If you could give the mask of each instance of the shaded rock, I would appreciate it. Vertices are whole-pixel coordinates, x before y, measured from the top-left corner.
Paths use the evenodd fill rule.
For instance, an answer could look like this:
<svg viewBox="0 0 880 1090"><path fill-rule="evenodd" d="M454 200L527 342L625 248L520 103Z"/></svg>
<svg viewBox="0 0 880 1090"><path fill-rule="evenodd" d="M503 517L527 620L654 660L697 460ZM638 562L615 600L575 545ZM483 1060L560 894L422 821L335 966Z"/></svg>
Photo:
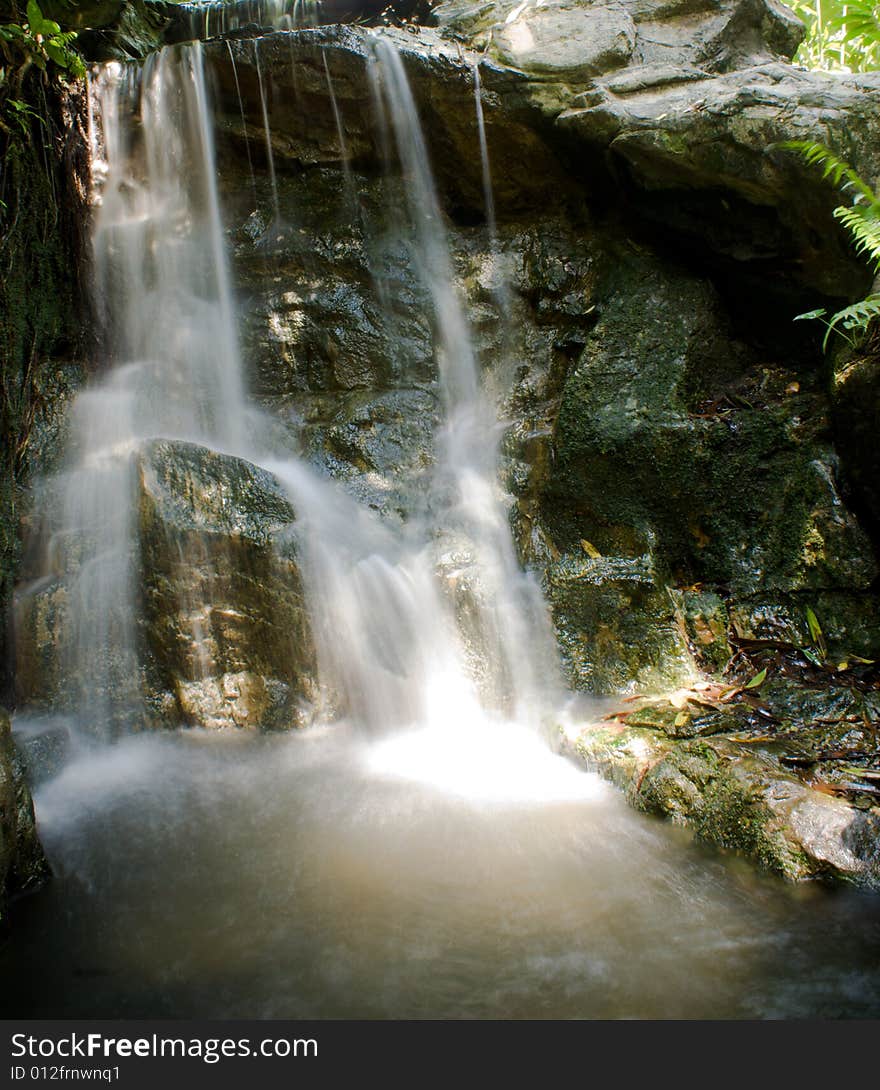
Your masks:
<svg viewBox="0 0 880 1090"><path fill-rule="evenodd" d="M832 399L835 439L850 485L850 499L876 540L880 541L880 448L877 439L880 429L880 354L876 335L858 352L841 354L835 359L832 381Z"/></svg>
<svg viewBox="0 0 880 1090"><path fill-rule="evenodd" d="M77 47L89 61L98 61L142 59L163 46L174 17L177 4L163 0L127 0L115 6L110 0L73 5L65 4L61 1L56 5L62 10L58 21L67 26L73 26L78 30Z"/></svg>
<svg viewBox="0 0 880 1090"><path fill-rule="evenodd" d="M346 158L354 168L382 168L387 148L376 117L366 69L374 52L370 33L356 28L336 27L269 35L253 41L207 43L204 50L219 85L219 122L229 141L241 145L247 136L254 161L263 162L265 139L256 60L263 75L274 161L279 174L294 173L307 166L339 164ZM420 113L439 187L453 205L480 216L484 211L481 167L477 147L473 66L481 59L426 28L415 34L388 29L381 33L394 41L400 51ZM482 64L484 121L495 175L495 198L499 208L525 210L558 203L561 196L577 191L542 132L543 120L540 110L519 92L525 81L523 73L486 62ZM345 138L343 150L328 91L328 72Z"/></svg>
<svg viewBox="0 0 880 1090"><path fill-rule="evenodd" d="M696 673L668 591L656 580L650 558L593 558L568 554L547 568L545 586L568 679L574 688L595 692L656 691L676 687L693 679Z"/></svg>
<svg viewBox="0 0 880 1090"><path fill-rule="evenodd" d="M586 537L603 553L619 553L621 535L651 541L658 566L685 584L701 582L728 585L739 595L819 589L867 589L877 574L873 545L843 502L837 482L837 460L830 444L824 395L756 363L749 347L731 337L717 298L705 282L658 269L648 257L624 252L599 295L599 320L581 357L566 378L555 433L555 456L542 499L543 517L558 543L565 548Z"/></svg>
<svg viewBox="0 0 880 1090"><path fill-rule="evenodd" d="M13 743L10 721L5 711L0 711L0 921L5 921L8 897L33 890L49 877L49 867L37 835L32 799L25 780L23 765Z"/></svg>

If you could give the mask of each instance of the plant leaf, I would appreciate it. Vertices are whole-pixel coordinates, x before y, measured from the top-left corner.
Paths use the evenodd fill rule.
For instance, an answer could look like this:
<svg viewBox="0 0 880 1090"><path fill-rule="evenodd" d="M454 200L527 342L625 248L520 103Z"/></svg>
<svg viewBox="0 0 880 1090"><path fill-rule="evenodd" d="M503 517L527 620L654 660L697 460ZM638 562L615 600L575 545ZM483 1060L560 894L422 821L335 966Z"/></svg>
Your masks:
<svg viewBox="0 0 880 1090"><path fill-rule="evenodd" d="M758 673L754 675L751 679L744 687L745 690L757 689L765 680L767 676L767 669L766 667Z"/></svg>
<svg viewBox="0 0 880 1090"><path fill-rule="evenodd" d="M832 333L839 325L848 330L866 329L871 322L880 316L880 294L874 294L837 312L830 320L823 343L824 351Z"/></svg>
<svg viewBox="0 0 880 1090"><path fill-rule="evenodd" d="M822 636L822 628L814 611L807 605L805 612L811 638L814 644L818 643Z"/></svg>

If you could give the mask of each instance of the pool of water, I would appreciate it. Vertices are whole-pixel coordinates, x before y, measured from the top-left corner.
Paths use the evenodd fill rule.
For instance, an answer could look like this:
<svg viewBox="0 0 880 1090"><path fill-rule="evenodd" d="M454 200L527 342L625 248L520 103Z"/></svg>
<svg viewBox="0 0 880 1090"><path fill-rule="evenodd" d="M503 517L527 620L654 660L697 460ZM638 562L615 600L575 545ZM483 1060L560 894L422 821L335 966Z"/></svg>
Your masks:
<svg viewBox="0 0 880 1090"><path fill-rule="evenodd" d="M696 847L684 831L631 811L617 792L515 730L483 726L478 732L413 732L371 743L342 727L263 737L193 731L136 736L102 750L84 751L35 793L39 828L57 878L42 891L16 905L11 935L0 953L5 1017L455 1018L730 1018L880 1015L880 897L854 891L788 886L735 859Z"/></svg>

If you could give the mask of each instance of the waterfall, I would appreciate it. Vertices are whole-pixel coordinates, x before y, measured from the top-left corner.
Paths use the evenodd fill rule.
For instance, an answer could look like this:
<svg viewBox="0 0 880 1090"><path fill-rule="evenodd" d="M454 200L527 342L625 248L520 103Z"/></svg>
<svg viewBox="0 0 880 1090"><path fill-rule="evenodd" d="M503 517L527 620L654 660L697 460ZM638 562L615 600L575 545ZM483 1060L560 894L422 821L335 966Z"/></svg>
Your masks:
<svg viewBox="0 0 880 1090"><path fill-rule="evenodd" d="M247 128L247 124L235 57L229 39L226 43L232 69L242 126L242 130L252 190L256 201L257 197L256 182Z"/></svg>
<svg viewBox="0 0 880 1090"><path fill-rule="evenodd" d="M462 544L471 561L462 575L467 586L472 623L483 649L484 684L495 707L503 705L518 719L535 719L548 705L556 682L555 653L548 617L538 586L518 564L503 498L499 488L499 446L502 434L497 409L481 380L465 310L456 290L443 217L430 168L430 159L401 57L391 40L376 38L375 52L381 96L406 182L407 205L417 241L412 255L433 303L439 373L445 412L440 434L432 500L434 529L456 547Z"/></svg>
<svg viewBox="0 0 880 1090"><path fill-rule="evenodd" d="M156 437L187 440L264 465L288 491L293 504L300 566L318 660L321 719L342 716L373 733L416 725L444 729L512 720L535 727L557 700L555 652L547 614L536 583L517 563L499 476L499 409L480 373L464 306L458 296L444 221L411 89L395 46L378 37L370 61L370 83L389 170L402 170L407 198L403 215L393 216L432 304L442 415L429 494L415 496L403 526L386 522L304 461L251 442L246 421L256 414L244 395L232 290L221 221L201 46L164 50L139 69L110 63L92 81L97 212L94 233L96 299L109 372L75 401L68 469L61 480L65 499L52 541L66 555L55 565L73 578L71 677L79 678L79 701L105 720L136 719L142 661L137 635L139 603L135 478L138 444ZM191 618L193 657L204 679L212 674L199 602L186 601L180 611ZM278 197L259 51L254 43L276 223ZM104 693L109 707L96 709L94 691ZM334 117L343 143L341 117L334 101Z"/></svg>
<svg viewBox="0 0 880 1090"><path fill-rule="evenodd" d="M277 182L276 177L266 96L265 85L260 64L259 51L259 41L255 39L253 43L255 65L258 77L259 92L264 130L264 135L273 202L273 226L276 232L281 221Z"/></svg>
<svg viewBox="0 0 880 1090"><path fill-rule="evenodd" d="M141 609L135 507L136 454L140 440L162 436L208 444L219 450L240 451L244 444L245 415L236 326L214 167L213 128L209 117L201 46L151 55L142 68L109 63L98 70L90 84L93 168L97 205L93 230L94 294L107 373L78 396L71 411L66 467L50 487L47 566L49 574L65 573L68 586L68 629L64 641L65 703L76 706L97 733L115 733L143 717L138 620Z"/></svg>

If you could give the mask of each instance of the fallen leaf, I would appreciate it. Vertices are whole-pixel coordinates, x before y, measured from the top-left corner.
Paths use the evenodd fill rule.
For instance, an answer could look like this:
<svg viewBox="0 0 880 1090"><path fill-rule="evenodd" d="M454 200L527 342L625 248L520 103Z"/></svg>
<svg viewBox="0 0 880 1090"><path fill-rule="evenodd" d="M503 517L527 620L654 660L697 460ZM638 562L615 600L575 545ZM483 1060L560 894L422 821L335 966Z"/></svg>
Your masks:
<svg viewBox="0 0 880 1090"><path fill-rule="evenodd" d="M744 689L749 690L758 688L765 680L767 675L767 669L763 668L760 672L753 676L749 682L744 687Z"/></svg>

